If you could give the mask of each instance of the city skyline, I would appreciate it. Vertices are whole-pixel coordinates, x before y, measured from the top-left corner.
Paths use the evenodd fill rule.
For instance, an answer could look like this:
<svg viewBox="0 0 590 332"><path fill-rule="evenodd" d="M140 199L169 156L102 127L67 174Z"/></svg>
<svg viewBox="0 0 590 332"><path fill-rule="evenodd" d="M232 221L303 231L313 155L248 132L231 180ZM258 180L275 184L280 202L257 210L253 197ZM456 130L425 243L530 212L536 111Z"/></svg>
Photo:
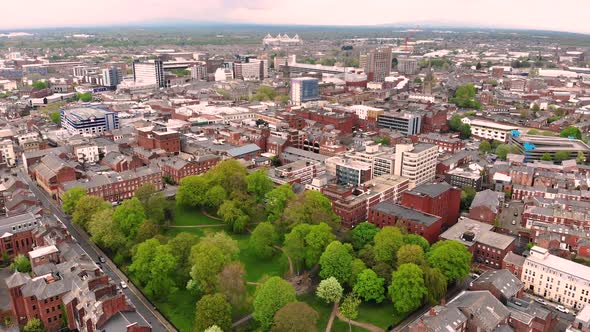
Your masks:
<svg viewBox="0 0 590 332"><path fill-rule="evenodd" d="M432 25L498 28L551 30L584 33L590 33L590 25L576 25L571 22L585 22L584 14L590 10L590 3L582 0L568 0L565 7L578 9L558 16L547 0L533 2L528 0L518 2L499 0L491 4L482 0L471 1L459 0L451 0L418 2L395 2L379 0L371 0L361 7L352 4L343 6L336 0L325 0L320 2L308 0L292 2L284 0L273 1L267 0L256 0L245 3L235 0L215 0L197 4L187 0L168 0L165 7L155 0L129 0L123 1L105 0L90 12L84 3L73 0L64 0L59 7L49 2L33 1L36 9L30 12L31 2L17 2L10 5L10 14L0 20L0 29L5 30L16 29L62 27L83 27L94 26L151 24L164 22L168 24L192 22L197 23L230 23L345 26L359 26L407 24L423 22Z"/></svg>

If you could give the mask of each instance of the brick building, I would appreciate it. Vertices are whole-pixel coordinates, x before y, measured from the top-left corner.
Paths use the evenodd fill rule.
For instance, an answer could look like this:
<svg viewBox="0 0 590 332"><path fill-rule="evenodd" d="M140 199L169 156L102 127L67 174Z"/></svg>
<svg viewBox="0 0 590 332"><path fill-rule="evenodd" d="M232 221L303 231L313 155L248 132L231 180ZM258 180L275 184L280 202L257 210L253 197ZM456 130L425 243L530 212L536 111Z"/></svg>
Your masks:
<svg viewBox="0 0 590 332"><path fill-rule="evenodd" d="M406 207L415 209L422 212L433 215L440 216L443 224L443 228L445 229L455 224L459 218L460 210L461 190L446 183L447 182L420 185L409 191L403 192L400 204Z"/></svg>
<svg viewBox="0 0 590 332"><path fill-rule="evenodd" d="M170 158L158 163L163 175L171 178L175 183L179 183L181 179L187 176L203 174L216 165L220 161L220 157L210 154L203 155L192 157L188 160L175 157Z"/></svg>
<svg viewBox="0 0 590 332"><path fill-rule="evenodd" d="M172 130L160 129L152 126L152 127L137 128L137 145L148 150L160 149L172 154L176 154L180 152L180 134L176 131Z"/></svg>
<svg viewBox="0 0 590 332"><path fill-rule="evenodd" d="M370 208L368 222L369 222L381 228L385 226L394 226L403 227L408 233L422 236L432 244L437 241L438 237L441 233L442 221L441 217L414 210L395 203L391 201L384 201Z"/></svg>
<svg viewBox="0 0 590 332"><path fill-rule="evenodd" d="M33 174L32 177L41 188L42 188L55 198L60 184L70 181L74 181L76 178L75 164L61 159L53 154L48 154L42 158L38 164L34 165L31 169Z"/></svg>
<svg viewBox="0 0 590 332"><path fill-rule="evenodd" d="M39 217L30 213L23 214L0 219L0 256L7 254L11 259L20 254L25 254L32 249L35 243L33 235L33 230L39 226Z"/></svg>
<svg viewBox="0 0 590 332"><path fill-rule="evenodd" d="M464 141L459 139L448 134L445 135L436 133L429 133L427 134L422 134L417 136L417 141L424 143L428 143L437 145L440 152L456 153L457 152L464 149L465 145Z"/></svg>
<svg viewBox="0 0 590 332"><path fill-rule="evenodd" d="M470 207L469 214L469 218L492 224L494 223L499 214L501 209L501 205L504 201L504 193L500 192L496 192L488 189L484 191L478 192L475 196Z"/></svg>
<svg viewBox="0 0 590 332"><path fill-rule="evenodd" d="M508 270L509 271L517 277L520 278L522 274L523 264L524 266L525 257L516 254L512 252L509 252L504 258L502 262L502 269Z"/></svg>

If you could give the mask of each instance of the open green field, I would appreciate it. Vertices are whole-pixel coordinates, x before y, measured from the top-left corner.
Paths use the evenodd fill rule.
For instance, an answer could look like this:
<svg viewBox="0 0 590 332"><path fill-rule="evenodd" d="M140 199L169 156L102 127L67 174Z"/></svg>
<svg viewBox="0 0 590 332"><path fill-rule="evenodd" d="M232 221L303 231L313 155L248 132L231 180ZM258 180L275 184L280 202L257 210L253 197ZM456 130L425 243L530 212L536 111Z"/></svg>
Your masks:
<svg viewBox="0 0 590 332"><path fill-rule="evenodd" d="M212 219L201 212L201 210L199 209L180 207L176 206L173 213L174 215L174 224L172 225L179 226L210 225L223 223L221 221Z"/></svg>

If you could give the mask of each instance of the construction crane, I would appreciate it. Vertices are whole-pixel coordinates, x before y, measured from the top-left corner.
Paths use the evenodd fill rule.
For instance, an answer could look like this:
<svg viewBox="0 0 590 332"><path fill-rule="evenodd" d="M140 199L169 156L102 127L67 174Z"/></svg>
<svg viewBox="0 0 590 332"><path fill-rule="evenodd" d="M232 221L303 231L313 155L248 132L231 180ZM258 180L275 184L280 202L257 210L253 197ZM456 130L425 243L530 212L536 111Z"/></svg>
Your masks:
<svg viewBox="0 0 590 332"><path fill-rule="evenodd" d="M419 28L419 26L416 26L416 29L412 30L408 30L408 34L405 38L404 45L404 49L407 53L406 56L409 57L410 51L408 43L415 35Z"/></svg>

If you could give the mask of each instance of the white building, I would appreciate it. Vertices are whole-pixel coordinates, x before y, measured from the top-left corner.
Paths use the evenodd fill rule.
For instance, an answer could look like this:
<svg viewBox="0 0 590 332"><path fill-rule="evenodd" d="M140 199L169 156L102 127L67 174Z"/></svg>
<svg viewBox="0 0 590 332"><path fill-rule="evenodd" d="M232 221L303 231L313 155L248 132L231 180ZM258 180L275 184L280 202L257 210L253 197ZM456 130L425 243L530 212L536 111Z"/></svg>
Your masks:
<svg viewBox="0 0 590 332"><path fill-rule="evenodd" d="M78 163L98 163L100 159L99 156L99 150L98 146L94 145L82 145L74 147L73 152L77 159Z"/></svg>
<svg viewBox="0 0 590 332"><path fill-rule="evenodd" d="M16 158L15 155L14 148L12 140L8 139L3 139L5 140L0 141L0 149L1 159L2 163L6 163L7 166L11 167L15 165Z"/></svg>
<svg viewBox="0 0 590 332"><path fill-rule="evenodd" d="M550 254L547 249L536 246L530 250L530 254L525 260L521 279L525 285L525 289L550 300L570 308L579 309L590 303L590 267Z"/></svg>
<svg viewBox="0 0 590 332"><path fill-rule="evenodd" d="M484 120L474 119L470 119L466 117L462 118L462 122L470 125L471 129L472 135L483 139L490 140L495 140L503 142L507 142L510 133L514 130L518 130L518 126L513 126L501 124L495 122Z"/></svg>
<svg viewBox="0 0 590 332"><path fill-rule="evenodd" d="M233 73L230 69L224 68L217 68L214 74L214 77L215 81L224 81L233 79Z"/></svg>
<svg viewBox="0 0 590 332"><path fill-rule="evenodd" d="M262 41L263 45L268 46L283 46L296 45L300 45L302 44L302 40L297 34L293 37L292 38L287 35L287 34L282 35L278 34L276 37L272 37L269 33L263 39Z"/></svg>
<svg viewBox="0 0 590 332"><path fill-rule="evenodd" d="M137 61L133 63L133 68L134 82L138 85L155 85L159 87L165 87L166 85L164 71L163 66L163 62L159 59L157 59L153 62L141 63Z"/></svg>
<svg viewBox="0 0 590 332"><path fill-rule="evenodd" d="M357 116L362 120L367 120L368 116L371 112L380 113L384 112L384 110L380 108L373 107L365 105L354 105L347 108L353 111L354 111Z"/></svg>
<svg viewBox="0 0 590 332"><path fill-rule="evenodd" d="M394 174L400 176L410 179L410 190L417 186L434 180L436 172L438 149L437 145L424 143L420 143L415 145L409 144L397 144L395 148L395 157Z"/></svg>

